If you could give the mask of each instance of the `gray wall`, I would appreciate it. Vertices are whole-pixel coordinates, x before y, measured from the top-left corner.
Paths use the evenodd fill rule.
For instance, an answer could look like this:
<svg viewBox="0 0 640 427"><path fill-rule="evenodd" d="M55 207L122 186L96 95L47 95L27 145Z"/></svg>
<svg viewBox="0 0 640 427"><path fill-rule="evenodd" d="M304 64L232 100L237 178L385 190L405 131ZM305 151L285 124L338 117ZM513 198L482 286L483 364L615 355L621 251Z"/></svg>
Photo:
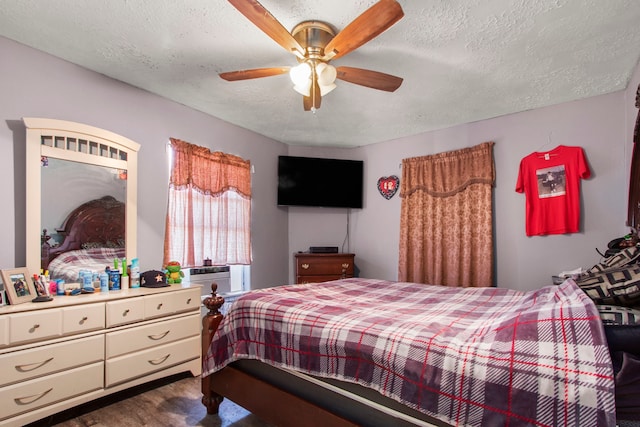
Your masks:
<svg viewBox="0 0 640 427"><path fill-rule="evenodd" d="M139 155L138 217L138 255L143 270L162 267L163 243L169 173L166 147L171 136L213 149L233 153L251 161L255 169L253 176L252 226L253 259L252 286L265 287L288 282L287 212L276 207L275 182L277 156L288 151L285 145L170 101L0 37L0 55L4 60L0 72L0 158L4 159L4 167L0 168L0 175L5 203L0 212L0 223L4 225L0 250L0 268L24 267L25 203L25 186L24 157L25 133L21 117L42 117L74 121L109 130L142 144Z"/></svg>
<svg viewBox="0 0 640 427"><path fill-rule="evenodd" d="M604 249L609 241L630 231L625 227L629 170L633 128L638 110L635 106L635 94L640 78L638 68L625 91L467 124L351 150L327 150L322 153L316 148L292 147L288 152L295 155L325 155L365 160L365 186L364 209L350 212L350 251L356 253L356 264L363 276L397 280L400 208L401 200L397 195L388 201L378 193L376 185L378 178L395 174L401 177L400 165L403 158L425 155L472 146L487 141L494 141L496 180L494 195L496 246L496 281L498 286L523 290L534 289L549 284L551 275L581 267L588 268L601 260L595 248ZM548 150L560 144L583 146L593 175L582 183L582 216L580 233L564 235L525 237L525 195L514 192L520 160L531 152ZM345 211L314 208L289 208L289 245L292 251L305 250L310 246L342 246L346 236L347 215ZM291 261L290 270L293 278L293 266Z"/></svg>
<svg viewBox="0 0 640 427"><path fill-rule="evenodd" d="M334 245L355 253L361 276L395 279L397 275L400 199L397 195L389 201L381 197L375 186L380 176L401 175L400 164L403 158L436 153L475 145L487 141L495 141L496 185L495 189L496 267L498 286L526 290L548 285L550 276L564 270L591 266L600 259L594 248L604 248L608 241L627 232L625 225L631 138L637 110L634 105L640 74L637 69L626 91L463 125L355 149L346 149L288 146L8 40L0 37L0 55L6 59L0 72L0 117L5 123L0 128L0 154L6 163L0 170L6 204L0 212L0 223L5 225L0 252L0 269L24 265L24 129L20 120L26 116L54 118L75 121L107 129L140 143L138 219L138 250L143 269L161 267L168 178L166 145L170 136L218 150L234 153L250 160L255 167L253 179L252 228L253 258L252 287L257 288L288 283L293 279L292 254L313 245ZM514 191L520 159L533 151L550 149L560 144L583 146L592 170L592 177L582 182L582 231L578 234L527 238L524 231L524 196ZM282 154L361 159L365 161L365 207L361 210L276 207L276 157ZM350 229L349 241L345 243L348 218Z"/></svg>

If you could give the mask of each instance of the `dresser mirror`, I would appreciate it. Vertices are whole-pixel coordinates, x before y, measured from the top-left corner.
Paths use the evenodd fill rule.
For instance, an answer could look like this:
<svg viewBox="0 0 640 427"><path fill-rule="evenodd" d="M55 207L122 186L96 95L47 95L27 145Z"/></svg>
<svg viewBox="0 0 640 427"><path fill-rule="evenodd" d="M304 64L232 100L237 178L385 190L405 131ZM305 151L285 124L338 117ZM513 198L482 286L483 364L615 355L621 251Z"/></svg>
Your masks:
<svg viewBox="0 0 640 427"><path fill-rule="evenodd" d="M66 121L38 118L23 118L26 130L26 268L33 274L48 268L48 250L53 258L67 250L83 248L97 249L91 245L118 247L118 251L129 260L137 256L137 155L139 144L114 133L83 124Z"/></svg>

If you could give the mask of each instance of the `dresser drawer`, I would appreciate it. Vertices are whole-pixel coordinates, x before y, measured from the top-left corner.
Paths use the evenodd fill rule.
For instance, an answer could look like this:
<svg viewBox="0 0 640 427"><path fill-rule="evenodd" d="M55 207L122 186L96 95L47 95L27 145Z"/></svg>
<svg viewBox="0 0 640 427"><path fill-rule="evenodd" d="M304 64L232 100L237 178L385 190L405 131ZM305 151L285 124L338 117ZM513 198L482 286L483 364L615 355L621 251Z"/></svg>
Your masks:
<svg viewBox="0 0 640 427"><path fill-rule="evenodd" d="M3 316L1 317L0 318L0 347L9 345L10 341L9 325L10 325L9 317L7 316Z"/></svg>
<svg viewBox="0 0 640 427"><path fill-rule="evenodd" d="M135 322L143 320L145 307L145 298L127 298L127 299L109 302L106 305L106 327L112 327Z"/></svg>
<svg viewBox="0 0 640 427"><path fill-rule="evenodd" d="M127 381L136 378L200 357L200 336L194 336L194 337L163 345L123 356L107 360L105 368L105 375L106 387L113 386Z"/></svg>
<svg viewBox="0 0 640 427"><path fill-rule="evenodd" d="M28 380L32 378L41 377L50 373L63 371L71 368L104 360L104 338L102 334L92 337L72 340L61 343L48 345L6 354L0 356L0 386Z"/></svg>
<svg viewBox="0 0 640 427"><path fill-rule="evenodd" d="M49 309L23 313L12 314L10 320L10 343L14 344L31 341L42 340L48 338L59 336L62 334L62 311L59 309Z"/></svg>
<svg viewBox="0 0 640 427"><path fill-rule="evenodd" d="M173 313L173 298L175 298L175 292L165 293L144 297L144 318L148 319L156 317L165 316Z"/></svg>
<svg viewBox="0 0 640 427"><path fill-rule="evenodd" d="M98 304L92 304L75 306L66 308L63 312L63 334L70 334L86 332L94 330L103 329L105 326L105 303L100 303Z"/></svg>
<svg viewBox="0 0 640 427"><path fill-rule="evenodd" d="M181 291L175 292L173 299L174 312L182 312L194 310L199 310L201 303L201 292L202 290L200 286L195 287L186 289Z"/></svg>
<svg viewBox="0 0 640 427"><path fill-rule="evenodd" d="M354 256L351 254L318 254L314 255L296 255L296 266L297 276L316 275L335 276L339 277L343 275L352 277L354 272Z"/></svg>
<svg viewBox="0 0 640 427"><path fill-rule="evenodd" d="M5 419L25 412L92 391L101 389L103 385L103 361L93 364L39 378L5 387L0 388L0 419Z"/></svg>
<svg viewBox="0 0 640 427"><path fill-rule="evenodd" d="M111 358L186 338L194 336L199 336L201 319L199 313L194 315L134 328L108 333L106 336L106 357Z"/></svg>
<svg viewBox="0 0 640 427"><path fill-rule="evenodd" d="M342 275L311 275L307 276L297 276L296 283L298 284L315 283L319 283L328 281L337 280L348 277L352 277L351 275L347 275L343 277Z"/></svg>

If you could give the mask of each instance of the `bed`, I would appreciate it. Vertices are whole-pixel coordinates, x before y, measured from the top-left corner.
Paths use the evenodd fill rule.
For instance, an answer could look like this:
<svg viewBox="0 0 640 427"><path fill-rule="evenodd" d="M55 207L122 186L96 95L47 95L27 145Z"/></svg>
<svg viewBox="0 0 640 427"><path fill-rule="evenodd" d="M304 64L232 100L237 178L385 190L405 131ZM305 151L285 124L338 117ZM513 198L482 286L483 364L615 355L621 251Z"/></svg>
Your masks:
<svg viewBox="0 0 640 427"><path fill-rule="evenodd" d="M316 284L290 285L250 292L236 300L224 316L218 311L224 300L214 294L203 302L210 311L203 320L203 401L209 413L214 413L225 396L263 419L277 426L313 425L324 426L387 425L554 426L616 426L615 372L597 307L572 280L525 293L503 288L457 288L356 278Z"/></svg>
<svg viewBox="0 0 640 427"><path fill-rule="evenodd" d="M69 283L78 281L79 273L81 269L93 271L103 271L108 266L113 266L115 257L121 259L125 257L125 205L111 196L106 196L88 201L75 208L67 217L61 226L55 231L64 238L59 245L53 246L49 243L50 237L47 230L42 230L41 265L43 270L49 270L51 279L62 279Z"/></svg>

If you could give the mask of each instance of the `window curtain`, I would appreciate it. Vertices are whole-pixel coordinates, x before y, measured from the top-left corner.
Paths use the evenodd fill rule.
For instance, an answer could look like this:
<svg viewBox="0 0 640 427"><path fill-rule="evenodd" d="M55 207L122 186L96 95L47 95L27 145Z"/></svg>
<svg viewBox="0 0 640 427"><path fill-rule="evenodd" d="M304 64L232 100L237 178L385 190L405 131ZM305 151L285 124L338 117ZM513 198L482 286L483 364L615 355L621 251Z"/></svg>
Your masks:
<svg viewBox="0 0 640 427"><path fill-rule="evenodd" d="M640 228L640 112L639 110L636 120L633 138L633 147L631 164L628 200L628 210L627 225L637 230ZM640 109L640 86L639 84L636 94L635 106Z"/></svg>
<svg viewBox="0 0 640 427"><path fill-rule="evenodd" d="M460 287L493 286L493 251L492 190L495 179L493 156L493 142L487 142L474 147L432 155L402 160L400 252L399 257L399 281L405 281Z"/></svg>
<svg viewBox="0 0 640 427"><path fill-rule="evenodd" d="M209 149L171 138L172 161L165 232L164 265L171 261L177 261L184 266L193 266L202 265L205 259L211 259L213 265L241 264L251 264L250 239L251 178L250 169L250 162L236 156L219 152L211 152Z"/></svg>

